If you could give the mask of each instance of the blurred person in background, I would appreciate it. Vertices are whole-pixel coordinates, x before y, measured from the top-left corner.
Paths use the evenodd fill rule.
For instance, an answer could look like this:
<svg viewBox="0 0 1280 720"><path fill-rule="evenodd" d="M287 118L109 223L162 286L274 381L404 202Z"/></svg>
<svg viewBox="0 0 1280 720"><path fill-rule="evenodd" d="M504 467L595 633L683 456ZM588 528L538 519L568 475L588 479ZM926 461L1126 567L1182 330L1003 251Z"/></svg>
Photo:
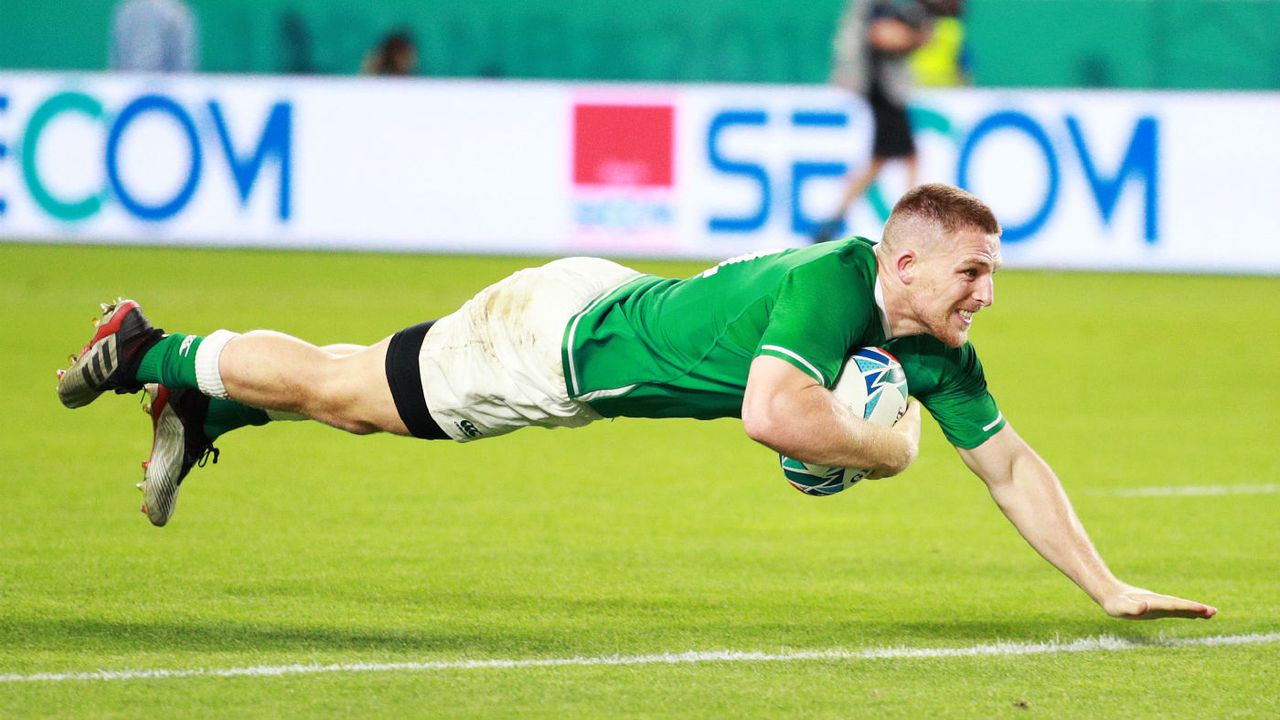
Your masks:
<svg viewBox="0 0 1280 720"><path fill-rule="evenodd" d="M953 87L970 85L969 56L963 21L958 17L942 17L935 21L929 41L910 55L908 61L914 81L921 87Z"/></svg>
<svg viewBox="0 0 1280 720"><path fill-rule="evenodd" d="M407 31L400 30L391 33L384 38L367 54L362 63L361 72L365 74L380 75L412 75L416 71L418 63L418 53L416 43Z"/></svg>
<svg viewBox="0 0 1280 720"><path fill-rule="evenodd" d="M182 0L123 0L116 5L113 15L110 38L109 63L111 69L119 71L142 72L193 72L198 70L199 58L198 30L195 15Z"/></svg>
<svg viewBox="0 0 1280 720"><path fill-rule="evenodd" d="M918 162L906 105L912 86L908 56L929 41L933 24L939 17L957 17L962 9L962 0L850 0L840 20L834 43L834 61L831 82L864 98L872 110L874 133L871 162L862 172L851 177L833 216L818 227L813 237L814 243L832 240L842 229L844 216L853 203L866 192L889 160L901 159L907 169L907 189L918 185Z"/></svg>

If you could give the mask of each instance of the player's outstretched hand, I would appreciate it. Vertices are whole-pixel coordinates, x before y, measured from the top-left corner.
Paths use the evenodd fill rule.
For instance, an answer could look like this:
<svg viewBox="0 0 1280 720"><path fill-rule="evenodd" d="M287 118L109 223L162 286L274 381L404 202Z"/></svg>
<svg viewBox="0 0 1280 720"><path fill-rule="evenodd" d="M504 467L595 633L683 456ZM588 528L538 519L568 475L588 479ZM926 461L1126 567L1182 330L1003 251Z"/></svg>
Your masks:
<svg viewBox="0 0 1280 720"><path fill-rule="evenodd" d="M1216 608L1202 603L1173 596L1156 593L1140 588L1127 586L1102 603L1106 612L1114 617L1133 620L1148 620L1166 618L1210 619L1218 612Z"/></svg>

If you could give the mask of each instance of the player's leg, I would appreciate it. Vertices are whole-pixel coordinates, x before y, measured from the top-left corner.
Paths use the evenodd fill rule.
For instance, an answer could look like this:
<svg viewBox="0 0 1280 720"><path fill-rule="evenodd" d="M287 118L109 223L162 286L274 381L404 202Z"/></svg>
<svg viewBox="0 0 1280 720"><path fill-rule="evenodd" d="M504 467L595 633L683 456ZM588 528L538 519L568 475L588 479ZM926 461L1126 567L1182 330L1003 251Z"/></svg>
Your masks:
<svg viewBox="0 0 1280 720"><path fill-rule="evenodd" d="M390 338L369 347L347 354L336 354L296 338L278 332L259 330L232 337L222 336L208 338L222 345L212 349L204 359L196 357L197 373L205 380L200 389L214 397L227 397L243 404L268 410L295 413L359 435L384 431L402 435L410 434L399 414L387 380L386 356Z"/></svg>
<svg viewBox="0 0 1280 720"><path fill-rule="evenodd" d="M914 152L902 158L906 172L907 189L909 190L916 187L919 183L919 168L918 155Z"/></svg>
<svg viewBox="0 0 1280 720"><path fill-rule="evenodd" d="M248 425L261 425L267 422L286 421L302 421L312 419L301 413L278 410L262 410L228 399L212 398L207 418L203 420L205 429L211 440L231 430ZM369 346L349 343L324 345L320 349L334 356L348 356L367 350Z"/></svg>
<svg viewBox="0 0 1280 720"><path fill-rule="evenodd" d="M906 187L904 191L917 186L919 177L919 168L917 152L908 111L905 105L896 102L886 97L882 97L877 100L879 107L876 112L877 123L874 154L886 160L901 160L904 166Z"/></svg>
<svg viewBox="0 0 1280 720"><path fill-rule="evenodd" d="M381 429L404 430L389 394L385 370L379 361L385 347L338 346L326 351L283 335L259 332L243 337L222 331L206 338L179 334L167 335L149 323L136 302L123 300L103 307L103 316L88 344L59 377L58 394L64 405L74 408L89 404L103 392L132 393L150 385L148 411L153 421L153 446L142 485L148 514L154 524L164 524L172 511L178 487L192 467L218 455L211 442L225 432L248 425L259 425L297 413L355 432L371 432ZM262 386L261 376L302 378L302 382L281 383L274 396L248 393L259 402L233 402L221 381L220 356L226 345L232 345L232 388ZM294 352L279 353L270 346L285 344ZM265 345L258 356L252 357L255 345ZM287 369L272 366L281 361L292 363ZM377 409L376 403L385 402L387 408Z"/></svg>
<svg viewBox="0 0 1280 720"><path fill-rule="evenodd" d="M299 421L312 419L302 413L274 410L265 410L230 399L209 398L207 404L201 403L196 407L179 412L187 424L197 425L205 438L210 442L231 431L245 426L259 426L278 421ZM333 344L321 347L324 352L337 356L349 356L366 350L369 346L354 344ZM158 392L169 394L185 394L192 391L181 388L172 389L156 383L144 386L152 400L147 403L147 407L153 405Z"/></svg>
<svg viewBox="0 0 1280 720"><path fill-rule="evenodd" d="M878 156L873 156L868 166L859 174L853 177L847 185L838 207L837 218L841 218L858 198L862 196L878 176L886 163L886 158Z"/></svg>
<svg viewBox="0 0 1280 720"><path fill-rule="evenodd" d="M91 343L59 381L59 396L68 407L85 406L104 391L137 392L147 383L156 383L173 390L180 388L192 389L214 398L233 399L245 405L262 409L298 413L348 431L363 434L384 430L400 434L409 434L397 413L389 391L384 366L387 341L345 355L331 353L299 339L272 331L255 331L242 335L221 330L204 337L174 333L167 336L150 325L135 302L125 301L108 313Z"/></svg>
<svg viewBox="0 0 1280 720"><path fill-rule="evenodd" d="M816 230L812 241L816 243L823 242L833 239L839 231L843 220L849 209L857 199L861 197L875 180L885 165L885 158L874 156L868 166L861 172L850 179L847 185L834 214Z"/></svg>
<svg viewBox="0 0 1280 720"><path fill-rule="evenodd" d="M255 331L242 335L221 330L204 337L177 333L168 335L150 325L135 302L125 301L107 311L96 335L70 369L59 378L59 396L69 408L88 404L104 391L137 392L147 383L156 383L171 390L194 389L212 398L233 399L249 407L300 414L360 435L381 430L408 434L392 403L384 368L386 341L372 347L345 346L336 354L287 335L270 331Z"/></svg>

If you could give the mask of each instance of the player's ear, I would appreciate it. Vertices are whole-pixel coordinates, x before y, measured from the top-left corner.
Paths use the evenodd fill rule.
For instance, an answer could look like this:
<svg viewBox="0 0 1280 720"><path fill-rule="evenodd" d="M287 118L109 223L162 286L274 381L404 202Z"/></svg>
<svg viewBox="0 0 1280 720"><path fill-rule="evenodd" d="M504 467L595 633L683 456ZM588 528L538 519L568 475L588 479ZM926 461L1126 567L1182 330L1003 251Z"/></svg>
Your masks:
<svg viewBox="0 0 1280 720"><path fill-rule="evenodd" d="M901 252L895 257L895 269L898 275L899 280L904 284L909 284L913 281L916 264L918 259L914 250L907 249Z"/></svg>

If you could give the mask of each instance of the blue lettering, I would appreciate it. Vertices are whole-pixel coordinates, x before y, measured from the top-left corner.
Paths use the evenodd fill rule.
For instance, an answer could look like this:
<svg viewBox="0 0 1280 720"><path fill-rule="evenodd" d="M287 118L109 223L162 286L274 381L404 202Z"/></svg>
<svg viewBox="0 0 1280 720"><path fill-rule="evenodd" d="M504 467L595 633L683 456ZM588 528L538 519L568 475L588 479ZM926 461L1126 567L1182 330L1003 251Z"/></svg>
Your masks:
<svg viewBox="0 0 1280 720"><path fill-rule="evenodd" d="M665 227L672 225L675 219L673 210L666 202L638 200L622 197L574 203L574 214L576 223L581 226L594 228L599 227L634 231Z"/></svg>
<svg viewBox="0 0 1280 720"><path fill-rule="evenodd" d="M575 209L576 222L581 225L597 225L602 223L602 213L598 205L587 203L577 203Z"/></svg>
<svg viewBox="0 0 1280 720"><path fill-rule="evenodd" d="M1149 116L1141 117L1135 126L1128 148L1119 168L1112 178L1101 177L1088 151L1077 119L1073 116L1066 116L1066 123L1076 149L1079 155L1088 181L1104 221L1109 224L1121 192L1131 176L1136 176L1144 185L1145 241L1150 244L1157 242L1157 199L1158 181L1157 148L1158 126L1156 119Z"/></svg>
<svg viewBox="0 0 1280 720"><path fill-rule="evenodd" d="M811 178L842 178L848 173L848 166L841 162L795 162L792 167L790 202L791 206L791 228L793 232L809 237L814 234L823 221L814 219L804 214L801 199L801 195L804 183ZM838 234L843 234L845 229L843 218L840 218Z"/></svg>
<svg viewBox="0 0 1280 720"><path fill-rule="evenodd" d="M722 156L718 145L720 134L733 125L764 126L768 119L763 111L738 110L721 112L715 116L709 126L707 140L708 159L714 169L725 174L740 175L750 179L758 186L760 200L758 208L754 214L742 217L712 217L709 221L710 232L751 232L763 227L768 217L771 203L771 191L769 178L764 166L748 162L729 160Z"/></svg>
<svg viewBox="0 0 1280 720"><path fill-rule="evenodd" d="M790 198L791 210L791 228L794 233L809 236L816 232L822 221L813 219L804 214L801 200L804 183L811 178L824 177L828 178L845 176L849 170L847 164L842 162L793 162L792 169ZM819 111L797 111L792 114L792 125L801 128L818 128L841 129L848 126L848 114L841 112ZM841 217L839 233L844 234L844 221Z"/></svg>
<svg viewBox="0 0 1280 720"><path fill-rule="evenodd" d="M1022 241L1034 235L1045 223L1055 205L1060 179L1057 159L1047 134L1031 117L1017 111L1003 111L984 118L972 131L967 138L960 153L957 172L957 184L967 190L971 189L968 176L970 159L981 141L991 133L1004 129L1015 130L1023 133L1036 143L1044 157L1047 168L1049 183L1045 198L1037 212L1029 219L1019 224L1013 224L1001 219L1003 229L1002 240L1012 243Z"/></svg>
<svg viewBox="0 0 1280 720"><path fill-rule="evenodd" d="M796 127L810 127L840 129L848 126L848 116L845 112L823 111L813 111L799 110L792 113L792 125Z"/></svg>
<svg viewBox="0 0 1280 720"><path fill-rule="evenodd" d="M1028 139L1043 158L1047 183L1044 196L1025 218L1002 218L1004 241L1014 243L1028 240L1043 230L1055 210L1062 181L1060 159L1045 126L1029 115L1017 110L1002 110L983 118L962 138L943 116L933 113L922 127L956 139L960 143L956 181L959 186L972 190L971 170L984 141L1001 132L1016 133ZM1158 240L1159 160L1159 119L1149 115L1138 118L1119 165L1100 168L1087 145L1080 121L1069 114L1063 118L1101 216L1106 223L1111 223L1120 197L1129 183L1143 184L1145 241L1153 244ZM764 165L746 159L725 157L721 142L732 126L764 127L770 122L765 110L730 109L713 116L707 132L707 155L713 171L747 180L758 189L759 204L742 216L712 216L709 220L710 232L748 233L762 230L772 210L772 178ZM810 181L842 177L848 173L849 165L836 159L805 159L792 161L789 178L775 178L789 183L790 227L794 234L809 235L817 229L821 220L808 217L804 210L803 196ZM846 128L850 120L848 113L824 110L796 110L790 113L791 126L799 130ZM873 185L870 199L876 208L888 213L888 207Z"/></svg>
<svg viewBox="0 0 1280 720"><path fill-rule="evenodd" d="M123 109L112 125L108 138L106 152L106 166L109 183L113 193L130 213L144 220L155 221L168 219L180 211L192 198L200 176L202 165L202 155L193 120L174 100L160 95L145 95L134 100ZM153 206L145 205L132 196L124 185L118 169L118 154L120 142L129 124L144 113L152 111L163 113L175 119L184 131L190 147L190 167L186 181L175 196L167 202Z"/></svg>
<svg viewBox="0 0 1280 720"><path fill-rule="evenodd" d="M240 156L235 151L219 104L214 100L208 104L221 145L230 168L241 200L242 207L247 205L248 199L262 167L268 157L274 157L279 168L278 217L287 221L291 212L291 105L282 101L273 105L258 142L251 156Z"/></svg>

